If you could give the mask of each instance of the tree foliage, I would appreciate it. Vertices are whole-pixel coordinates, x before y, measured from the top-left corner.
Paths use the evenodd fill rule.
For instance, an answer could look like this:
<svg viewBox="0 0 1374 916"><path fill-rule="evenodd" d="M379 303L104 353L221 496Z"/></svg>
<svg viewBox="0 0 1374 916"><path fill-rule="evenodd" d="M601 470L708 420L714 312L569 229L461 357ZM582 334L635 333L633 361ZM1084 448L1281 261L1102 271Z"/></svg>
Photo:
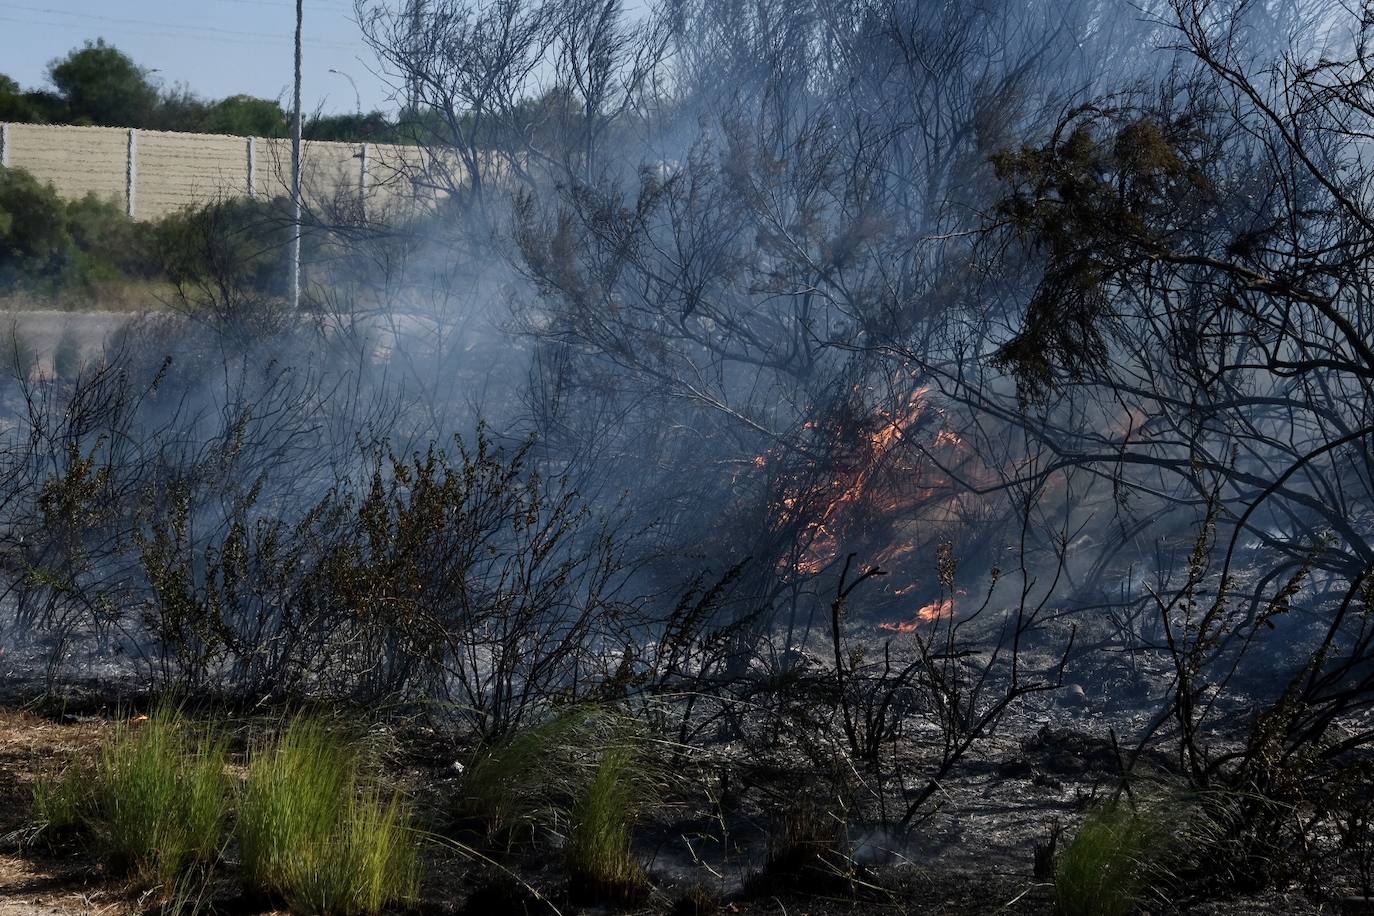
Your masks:
<svg viewBox="0 0 1374 916"><path fill-rule="evenodd" d="M66 102L67 116L72 122L105 126L144 127L151 123L158 101L157 89L150 80L147 70L139 66L126 54L98 39L49 64L48 73L50 79Z"/></svg>

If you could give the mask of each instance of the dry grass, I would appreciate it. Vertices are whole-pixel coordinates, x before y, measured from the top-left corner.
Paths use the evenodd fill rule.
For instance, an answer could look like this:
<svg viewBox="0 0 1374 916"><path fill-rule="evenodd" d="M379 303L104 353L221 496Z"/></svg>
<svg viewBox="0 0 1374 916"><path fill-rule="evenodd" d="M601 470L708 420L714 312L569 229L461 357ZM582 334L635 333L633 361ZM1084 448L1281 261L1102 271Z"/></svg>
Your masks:
<svg viewBox="0 0 1374 916"><path fill-rule="evenodd" d="M175 288L165 281L143 280L129 280L116 283L101 283L91 288L80 288L42 295L26 291L15 292L0 296L0 312L53 311L137 313L165 308L167 302L174 301Z"/></svg>

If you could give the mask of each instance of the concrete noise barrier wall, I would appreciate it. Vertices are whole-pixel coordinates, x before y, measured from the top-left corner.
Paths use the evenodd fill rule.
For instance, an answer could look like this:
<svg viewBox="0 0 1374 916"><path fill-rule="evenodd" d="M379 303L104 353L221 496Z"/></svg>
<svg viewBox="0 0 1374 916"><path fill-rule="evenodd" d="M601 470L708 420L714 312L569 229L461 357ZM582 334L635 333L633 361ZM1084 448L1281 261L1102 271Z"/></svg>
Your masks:
<svg viewBox="0 0 1374 916"><path fill-rule="evenodd" d="M92 194L118 202L136 219L156 219L176 210L234 196L263 197L290 196L291 150L290 140L115 128L4 123L0 125L0 165L26 170L43 183L50 183L62 198L77 199ZM302 186L307 205L322 205L352 194L369 208L403 193L414 194L406 177L424 168L426 152L419 147L379 144L305 141L302 154Z"/></svg>

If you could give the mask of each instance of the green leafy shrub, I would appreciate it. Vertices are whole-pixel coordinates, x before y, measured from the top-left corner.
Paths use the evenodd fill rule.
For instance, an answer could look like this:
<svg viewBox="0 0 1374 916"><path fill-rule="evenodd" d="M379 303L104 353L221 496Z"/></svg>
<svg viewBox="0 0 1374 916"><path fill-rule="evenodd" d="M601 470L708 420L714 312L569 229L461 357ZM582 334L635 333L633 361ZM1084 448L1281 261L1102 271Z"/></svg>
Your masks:
<svg viewBox="0 0 1374 916"><path fill-rule="evenodd" d="M409 811L396 792L388 792L362 773L362 751L319 722L297 717L278 739L260 744L251 754L247 781L240 803L237 828L245 884L251 891L282 899L297 912L351 915L379 912L384 906L414 898L418 888L418 851Z"/></svg>
<svg viewBox="0 0 1374 916"><path fill-rule="evenodd" d="M88 194L65 204L66 227L76 249L74 281L87 286L154 277L160 271L153 243L155 224L130 219L121 203Z"/></svg>
<svg viewBox="0 0 1374 916"><path fill-rule="evenodd" d="M176 289L172 306L234 339L251 340L282 330L299 316L289 310L290 250L294 219L289 198L254 199L225 197L201 206L188 207L167 216L155 226L153 247L161 275ZM306 226L301 234L302 262L315 267L303 280L303 295L310 304L312 277L329 274L336 258L327 252L328 233Z"/></svg>
<svg viewBox="0 0 1374 916"><path fill-rule="evenodd" d="M162 272L154 242L154 225L129 219L121 202L88 194L74 201L64 201L50 184L41 183L25 170L0 167L0 293L23 291L47 295L74 290L93 292L104 286L154 278Z"/></svg>
<svg viewBox="0 0 1374 916"><path fill-rule="evenodd" d="M65 207L52 186L41 183L27 172L19 169L0 167L0 289L34 283L52 283L60 279L66 270L75 250L67 224Z"/></svg>

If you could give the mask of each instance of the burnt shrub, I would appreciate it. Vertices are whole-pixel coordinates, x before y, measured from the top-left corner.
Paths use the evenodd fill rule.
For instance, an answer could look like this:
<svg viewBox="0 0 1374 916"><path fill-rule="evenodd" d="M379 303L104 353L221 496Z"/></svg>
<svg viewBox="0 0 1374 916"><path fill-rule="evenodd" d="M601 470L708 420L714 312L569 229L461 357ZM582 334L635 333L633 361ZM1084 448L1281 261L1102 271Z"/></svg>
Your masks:
<svg viewBox="0 0 1374 916"><path fill-rule="evenodd" d="M603 662L590 649L607 639L621 645L634 610L614 597L624 574L615 533L583 506L566 482L536 474L523 447L506 452L480 431L470 449L461 438L400 456L381 446L355 444L325 453L319 432L320 394L313 381L279 368L235 390L212 411L191 398L158 401L166 370L137 382L118 365L96 367L61 391L46 382L30 393L34 429L7 463L3 574L17 603L17 621L30 635L75 631L89 646L108 638L117 657L162 689L429 700L490 743L542 714L554 698L568 700L596 690ZM306 453L328 457L344 473L300 462ZM52 671L62 670L64 641L54 645Z"/></svg>
<svg viewBox="0 0 1374 916"><path fill-rule="evenodd" d="M812 803L804 803L777 819L769 838L766 859L761 869L746 881L744 892L749 897L796 893L846 896L854 893L857 867L848 853L849 846L847 825L837 812L826 810Z"/></svg>
<svg viewBox="0 0 1374 916"><path fill-rule="evenodd" d="M690 886L675 899L669 911L670 916L714 916L722 910L722 900L720 894L706 885L698 883Z"/></svg>

